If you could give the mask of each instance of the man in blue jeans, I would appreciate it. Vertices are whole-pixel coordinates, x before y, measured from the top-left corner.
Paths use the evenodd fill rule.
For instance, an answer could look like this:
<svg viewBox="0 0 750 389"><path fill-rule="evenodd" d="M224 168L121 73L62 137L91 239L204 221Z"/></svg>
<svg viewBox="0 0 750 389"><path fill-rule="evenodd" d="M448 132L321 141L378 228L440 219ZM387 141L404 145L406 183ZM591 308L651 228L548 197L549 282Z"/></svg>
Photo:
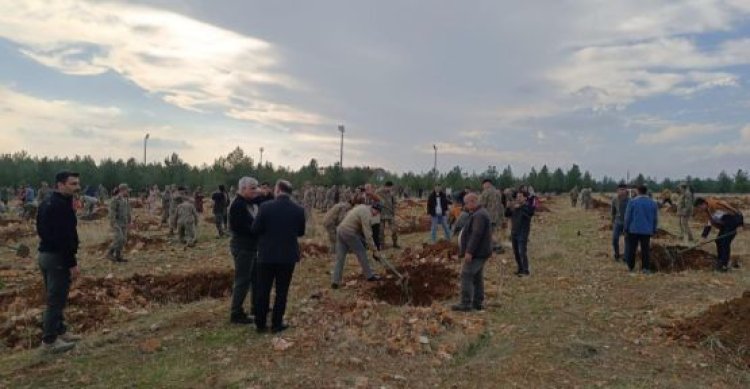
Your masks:
<svg viewBox="0 0 750 389"><path fill-rule="evenodd" d="M625 212L630 199L629 198L627 189L627 185L625 183L618 185L616 195L613 199L611 205L612 231L612 245L614 252L614 261L620 261L620 238L624 233L624 224Z"/></svg>
<svg viewBox="0 0 750 389"><path fill-rule="evenodd" d="M447 217L450 203L445 193L442 189L440 184L436 184L433 191L430 194L428 198L427 209L428 214L431 216L431 239L433 243L436 241L437 224L441 224L444 232L445 240L450 240L450 229L448 225Z"/></svg>
<svg viewBox="0 0 750 389"><path fill-rule="evenodd" d="M651 273L649 268L650 248L650 237L656 233L658 222L658 207L655 201L647 196L647 187L640 184L637 188L637 196L629 202L625 211L624 228L626 235L625 259L630 271L633 272L635 265L635 251L640 244L642 261L642 272L646 274Z"/></svg>

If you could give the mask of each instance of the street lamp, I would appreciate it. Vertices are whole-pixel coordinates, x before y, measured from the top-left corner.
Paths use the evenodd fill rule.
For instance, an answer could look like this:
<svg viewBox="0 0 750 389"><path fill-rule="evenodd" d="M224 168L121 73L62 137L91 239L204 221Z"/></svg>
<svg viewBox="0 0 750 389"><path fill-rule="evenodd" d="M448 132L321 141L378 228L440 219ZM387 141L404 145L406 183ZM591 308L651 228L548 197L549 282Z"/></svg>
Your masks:
<svg viewBox="0 0 750 389"><path fill-rule="evenodd" d="M149 139L150 135L151 134L147 133L144 138L144 151L143 162L145 166L147 162L147 140Z"/></svg>
<svg viewBox="0 0 750 389"><path fill-rule="evenodd" d="M344 134L345 130L344 125L339 125L337 130L341 133L340 152L340 167L343 171L343 150Z"/></svg>
<svg viewBox="0 0 750 389"><path fill-rule="evenodd" d="M435 176L437 177L437 148L435 144L433 144L434 154L434 163L433 168Z"/></svg>
<svg viewBox="0 0 750 389"><path fill-rule="evenodd" d="M264 148L262 147L260 147L260 158L259 167L262 166L263 158L262 160L263 156Z"/></svg>

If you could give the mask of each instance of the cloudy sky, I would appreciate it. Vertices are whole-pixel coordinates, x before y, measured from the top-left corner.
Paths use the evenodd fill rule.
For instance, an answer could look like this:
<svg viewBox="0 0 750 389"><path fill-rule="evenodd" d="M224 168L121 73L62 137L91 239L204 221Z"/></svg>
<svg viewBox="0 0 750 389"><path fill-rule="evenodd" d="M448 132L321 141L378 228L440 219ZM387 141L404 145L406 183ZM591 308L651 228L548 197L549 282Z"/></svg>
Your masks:
<svg viewBox="0 0 750 389"><path fill-rule="evenodd" d="M426 171L432 168L433 144L438 146L438 169L445 171L456 165L481 173L490 165L511 165L518 174L543 164L567 168L575 162L598 176L623 177L628 170L658 177L713 176L722 170L750 169L750 0L716 0L346 1L159 0L155 1L4 0L0 2L0 153L26 150L33 155L77 155L141 159L144 134L151 133L148 161L159 161L174 151L192 164L209 163L239 146L255 157L263 146L265 160L296 168L315 158L324 166L338 161L339 123L346 126L344 164L380 166L397 171Z"/></svg>

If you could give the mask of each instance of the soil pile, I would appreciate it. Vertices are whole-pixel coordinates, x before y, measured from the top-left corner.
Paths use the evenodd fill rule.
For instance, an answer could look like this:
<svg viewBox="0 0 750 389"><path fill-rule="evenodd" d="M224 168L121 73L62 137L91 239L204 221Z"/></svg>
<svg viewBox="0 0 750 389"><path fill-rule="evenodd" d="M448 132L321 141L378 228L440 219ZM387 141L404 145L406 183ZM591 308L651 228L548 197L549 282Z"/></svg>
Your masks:
<svg viewBox="0 0 750 389"><path fill-rule="evenodd" d="M329 248L321 244L312 242L300 242L300 249L302 258L316 258L325 257L329 255Z"/></svg>
<svg viewBox="0 0 750 389"><path fill-rule="evenodd" d="M709 307L706 311L697 317L689 318L675 324L667 330L667 334L674 339L684 341L693 346L701 344L709 346L734 361L738 362L746 367L750 367L750 317L750 291L745 291L741 297Z"/></svg>
<svg viewBox="0 0 750 389"><path fill-rule="evenodd" d="M129 253L134 253L140 251L148 251L163 250L167 242L166 238L159 236L150 236L134 233L129 233L125 247L125 251ZM94 253L106 253L112 243L113 242L109 240L93 246L89 248L89 252Z"/></svg>
<svg viewBox="0 0 750 389"><path fill-rule="evenodd" d="M653 235L652 238L659 239L669 239L676 238L676 235L666 230L661 228L657 228L656 234Z"/></svg>
<svg viewBox="0 0 750 389"><path fill-rule="evenodd" d="M396 276L389 276L370 290L375 298L393 305L429 306L435 301L441 301L457 296L458 272L439 262L425 261L427 262L402 265L396 267L399 273L405 275L410 294L408 296L404 294Z"/></svg>
<svg viewBox="0 0 750 389"><path fill-rule="evenodd" d="M137 313L148 313L147 308L155 304L192 302L204 298L215 298L229 296L233 282L233 273L230 269L223 271L205 271L183 274L157 275L134 275L126 279L104 278L83 278L74 284L69 295L68 306L65 312L67 324L74 326L74 332L87 332L104 327L120 318ZM0 329L0 339L8 348L30 348L38 345L41 334L41 316L44 306L44 296L42 284L38 283L32 286L0 295L0 320L4 323Z"/></svg>
<svg viewBox="0 0 750 389"><path fill-rule="evenodd" d="M679 245L669 245L651 244L651 250L650 267L652 271L665 272L665 273L678 272L686 270L708 270L713 268L715 263L716 257L708 252L696 248L690 249L687 247Z"/></svg>

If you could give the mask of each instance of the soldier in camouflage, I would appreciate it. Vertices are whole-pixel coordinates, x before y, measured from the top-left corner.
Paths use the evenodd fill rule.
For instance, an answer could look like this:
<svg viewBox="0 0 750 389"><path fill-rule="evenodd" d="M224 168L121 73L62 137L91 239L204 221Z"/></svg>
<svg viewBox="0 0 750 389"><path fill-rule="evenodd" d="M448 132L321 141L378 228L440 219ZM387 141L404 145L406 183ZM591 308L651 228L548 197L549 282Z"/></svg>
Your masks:
<svg viewBox="0 0 750 389"><path fill-rule="evenodd" d="M177 206L177 202L176 201L179 196L186 200L191 198L186 194L186 188L182 186L178 186L176 191L172 195L172 201L170 202L169 213L169 230L168 235L173 236L177 227L177 214L176 210Z"/></svg>
<svg viewBox="0 0 750 389"><path fill-rule="evenodd" d="M690 228L689 223L694 211L694 202L693 195L687 182L682 182L679 184L678 191L679 195L676 203L677 209L677 216L679 217L680 233L680 239L690 243L694 240Z"/></svg>
<svg viewBox="0 0 750 389"><path fill-rule="evenodd" d="M497 249L501 249L500 244L502 240L502 236L496 236L502 227L504 211L502 200L502 193L496 189L490 179L484 179L482 183L483 189L480 195L479 202L481 206L487 210L490 216L491 228L492 229L493 241L497 243Z"/></svg>
<svg viewBox="0 0 750 389"><path fill-rule="evenodd" d="M171 205L172 197L172 190L173 188L169 185L165 185L164 193L163 193L161 202L162 208L161 223L164 225L168 223L169 215L169 210Z"/></svg>
<svg viewBox="0 0 750 389"><path fill-rule="evenodd" d="M574 209L577 205L579 194L578 186L574 186L569 193L571 204L571 205Z"/></svg>
<svg viewBox="0 0 750 389"><path fill-rule="evenodd" d="M387 181L384 186L376 193L379 198L382 208L380 216L379 241L382 247L385 247L385 231L386 227L390 229L392 242L394 248L401 248L398 244L398 237L397 228L395 224L395 213L397 202L393 188L393 184L391 181Z"/></svg>
<svg viewBox="0 0 750 389"><path fill-rule="evenodd" d="M127 241L128 228L131 223L131 211L129 203L129 187L123 183L118 186L116 195L111 199L109 207L109 218L113 236L113 241L108 251L107 257L114 262L126 262L127 260L121 255Z"/></svg>
<svg viewBox="0 0 750 389"><path fill-rule="evenodd" d="M175 200L176 206L176 223L178 234L178 238L180 242L185 244L189 247L194 247L196 242L196 228L199 219L197 210L194 204L187 198L178 196Z"/></svg>

